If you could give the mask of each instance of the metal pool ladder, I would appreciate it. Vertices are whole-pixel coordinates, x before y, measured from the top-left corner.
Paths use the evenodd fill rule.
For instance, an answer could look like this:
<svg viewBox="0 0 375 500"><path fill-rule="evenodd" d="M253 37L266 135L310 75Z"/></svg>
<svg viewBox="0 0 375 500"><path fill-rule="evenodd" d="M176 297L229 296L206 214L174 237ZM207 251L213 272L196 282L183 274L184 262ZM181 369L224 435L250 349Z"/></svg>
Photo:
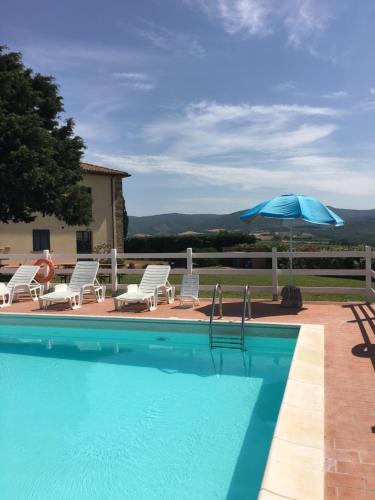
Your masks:
<svg viewBox="0 0 375 500"><path fill-rule="evenodd" d="M221 348L239 349L244 352L245 348L245 323L246 317L251 320L251 300L249 287L247 284L244 288L243 299L243 308L240 333L239 335L232 334L228 335L218 333L214 334L213 330L214 324L214 318L216 307L217 297L219 294L219 318L223 318L222 305L222 288L220 284L216 284L213 291L213 295L211 312L209 326L209 345L210 349Z"/></svg>

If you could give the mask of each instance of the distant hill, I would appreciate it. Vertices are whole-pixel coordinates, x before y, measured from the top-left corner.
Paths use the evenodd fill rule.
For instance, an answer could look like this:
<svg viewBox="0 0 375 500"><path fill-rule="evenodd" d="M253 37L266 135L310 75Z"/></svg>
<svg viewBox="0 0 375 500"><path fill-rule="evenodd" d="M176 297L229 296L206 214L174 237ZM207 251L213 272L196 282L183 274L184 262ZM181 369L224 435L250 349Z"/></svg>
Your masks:
<svg viewBox="0 0 375 500"><path fill-rule="evenodd" d="M287 229L287 223L274 219L255 218L249 225L238 219L245 210L228 214L221 215L213 214L185 214L173 213L139 217L129 216L129 237L136 234L157 235L173 235L189 231L206 233L215 230L238 231L279 231ZM331 238L336 242L357 243L375 245L375 210L362 210L342 209L329 207L345 220L345 226L336 228L308 223L301 221L294 221L294 225L297 230L305 230L317 237Z"/></svg>
<svg viewBox="0 0 375 500"><path fill-rule="evenodd" d="M169 235L176 234L188 231L204 232L211 228L210 218L214 221L219 216L212 214L188 214L171 213L167 214L155 215L141 217L133 216L129 216L129 235L139 234L160 235ZM201 229L201 225L205 228L207 225L207 229ZM202 224L200 223L203 221L207 221Z"/></svg>

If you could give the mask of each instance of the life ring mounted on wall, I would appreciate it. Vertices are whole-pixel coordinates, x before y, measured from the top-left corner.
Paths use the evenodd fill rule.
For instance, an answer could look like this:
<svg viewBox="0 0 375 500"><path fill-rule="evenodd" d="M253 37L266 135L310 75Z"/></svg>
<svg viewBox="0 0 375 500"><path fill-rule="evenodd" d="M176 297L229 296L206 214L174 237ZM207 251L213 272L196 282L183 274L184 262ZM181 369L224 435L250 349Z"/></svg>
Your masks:
<svg viewBox="0 0 375 500"><path fill-rule="evenodd" d="M42 258L37 260L34 264L43 268L39 270L35 276L36 281L43 284L51 281L55 275L55 269L53 264L51 260L49 259L44 259ZM44 269L45 265L48 269L48 271L46 275Z"/></svg>

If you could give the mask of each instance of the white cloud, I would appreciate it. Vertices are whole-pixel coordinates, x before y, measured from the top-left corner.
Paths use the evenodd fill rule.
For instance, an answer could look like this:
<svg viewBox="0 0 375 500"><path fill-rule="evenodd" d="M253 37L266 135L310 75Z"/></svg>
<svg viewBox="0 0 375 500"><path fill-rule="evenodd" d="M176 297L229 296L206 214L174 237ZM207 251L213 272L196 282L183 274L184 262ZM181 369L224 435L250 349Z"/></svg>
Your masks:
<svg viewBox="0 0 375 500"><path fill-rule="evenodd" d="M297 86L297 84L295 81L289 80L290 81L281 82L273 86L274 90L282 92L290 90L294 90Z"/></svg>
<svg viewBox="0 0 375 500"><path fill-rule="evenodd" d="M143 26L132 29L135 33L147 40L154 46L169 52L174 52L186 54L186 53L192 56L203 57L205 54L205 49L196 38L188 34L173 31L157 25L150 21L143 21Z"/></svg>
<svg viewBox="0 0 375 500"><path fill-rule="evenodd" d="M151 79L149 75L145 73L129 72L118 72L113 74L113 76L124 84L125 86L134 90L145 91L149 91L153 90L154 86L155 86Z"/></svg>
<svg viewBox="0 0 375 500"><path fill-rule="evenodd" d="M132 81L136 80L147 81L149 80L149 76L145 73L127 72L115 72L117 73L113 73L113 76L120 79L128 80Z"/></svg>
<svg viewBox="0 0 375 500"><path fill-rule="evenodd" d="M26 45L21 49L26 63L34 68L44 68L49 73L58 69L67 70L88 68L92 71L100 72L109 67L113 68L119 65L129 65L145 63L149 61L149 57L142 52L137 50L116 48L103 45L93 45L87 46L80 44L67 43L58 45L50 43L46 43L41 45Z"/></svg>
<svg viewBox="0 0 375 500"><path fill-rule="evenodd" d="M337 91L321 95L322 98L331 99L338 99L345 98L349 96L349 94L347 91L339 90L341 91Z"/></svg>
<svg viewBox="0 0 375 500"><path fill-rule="evenodd" d="M196 6L212 19L218 19L226 32L232 35L241 34L248 36L264 36L272 34L281 26L286 34L288 42L294 47L298 48L305 44L311 55L319 55L314 47L312 37L325 30L331 18L327 4L324 0L185 0L185 3L192 7Z"/></svg>
<svg viewBox="0 0 375 500"><path fill-rule="evenodd" d="M200 159L212 156L228 155L237 156L247 153L272 154L277 150L284 151L310 145L331 135L336 130L336 124L331 122L325 124L320 122L339 117L341 113L334 108L293 105L284 105L252 106L248 104L236 105L219 104L214 102L203 101L187 106L180 114L159 119L150 123L144 127L142 136L149 144L160 144L168 154L187 159Z"/></svg>
<svg viewBox="0 0 375 500"><path fill-rule="evenodd" d="M303 41L311 36L322 31L326 28L330 18L330 16L327 10L327 3L321 0L286 0L284 3L284 22L288 35L288 41L295 47L300 47ZM312 47L309 48L312 55L316 55L316 50Z"/></svg>
<svg viewBox="0 0 375 500"><path fill-rule="evenodd" d="M375 95L375 87L371 87L373 88L370 88L370 93L373 95Z"/></svg>
<svg viewBox="0 0 375 500"><path fill-rule="evenodd" d="M131 88L135 90L147 91L151 91L154 87L154 86L152 83L136 82L132 84L127 85Z"/></svg>
<svg viewBox="0 0 375 500"><path fill-rule="evenodd" d="M363 101L362 101L357 104L357 109L359 109L361 111L369 111L371 112L375 110L375 99L367 99Z"/></svg>
<svg viewBox="0 0 375 500"><path fill-rule="evenodd" d="M281 104L253 106L247 103L234 105L203 101L188 105L178 113L163 117L145 126L140 137L144 153L123 155L100 152L96 153L97 161L129 172L140 178L168 180L168 185L174 185L176 189L202 190L203 195L217 188L220 193L228 193L228 199L242 199L241 191L248 196L261 198L268 193L298 192L315 195L332 203L350 198L352 205L370 197L375 190L375 183L370 181L372 168L369 154L358 157L351 157L338 154L333 139L338 122L345 114L332 107ZM199 191L192 191L196 196Z"/></svg>
<svg viewBox="0 0 375 500"><path fill-rule="evenodd" d="M269 19L271 12L267 1L260 2L257 0L218 0L217 5L218 13L222 20L225 30L231 34L235 34L239 32L243 32L250 35L259 34L265 34L269 32Z"/></svg>
<svg viewBox="0 0 375 500"><path fill-rule="evenodd" d="M272 186L276 186L279 192L303 192L308 193L312 191L333 193L347 196L357 192L362 196L373 194L374 184L368 182L368 170L352 169L349 161L344 159L324 157L310 157L288 158L278 164L264 166L251 162L241 167L234 167L186 161L173 157L161 155L110 155L102 153L95 153L96 158L105 164L121 169L134 174L164 174L175 176L184 177L184 185L207 185L241 189L245 191L253 191L259 189L268 189Z"/></svg>
<svg viewBox="0 0 375 500"><path fill-rule="evenodd" d="M344 169L349 168L358 161L358 158L348 157L331 156L315 155L302 155L300 156L291 156L286 159L288 164L305 168L324 168L329 170L336 169ZM361 164L369 166L367 161L361 160Z"/></svg>
<svg viewBox="0 0 375 500"><path fill-rule="evenodd" d="M270 22L272 15L272 4L274 0L185 0L185 2L192 7L196 6L203 12L212 19L218 19L221 23L227 33L232 34L242 33L246 35L262 35L267 34L271 31Z"/></svg>

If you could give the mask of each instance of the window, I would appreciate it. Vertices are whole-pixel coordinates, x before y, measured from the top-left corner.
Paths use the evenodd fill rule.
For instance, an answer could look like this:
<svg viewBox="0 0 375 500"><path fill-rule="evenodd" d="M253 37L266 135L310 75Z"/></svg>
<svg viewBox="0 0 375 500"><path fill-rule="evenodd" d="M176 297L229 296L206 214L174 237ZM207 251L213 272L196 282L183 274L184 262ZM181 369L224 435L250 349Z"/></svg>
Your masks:
<svg viewBox="0 0 375 500"><path fill-rule="evenodd" d="M50 250L50 231L48 230L34 230L32 231L33 237L33 251L37 251Z"/></svg>
<svg viewBox="0 0 375 500"><path fill-rule="evenodd" d="M76 234L77 249L77 253L91 253L92 251L92 232L90 231L77 231Z"/></svg>

